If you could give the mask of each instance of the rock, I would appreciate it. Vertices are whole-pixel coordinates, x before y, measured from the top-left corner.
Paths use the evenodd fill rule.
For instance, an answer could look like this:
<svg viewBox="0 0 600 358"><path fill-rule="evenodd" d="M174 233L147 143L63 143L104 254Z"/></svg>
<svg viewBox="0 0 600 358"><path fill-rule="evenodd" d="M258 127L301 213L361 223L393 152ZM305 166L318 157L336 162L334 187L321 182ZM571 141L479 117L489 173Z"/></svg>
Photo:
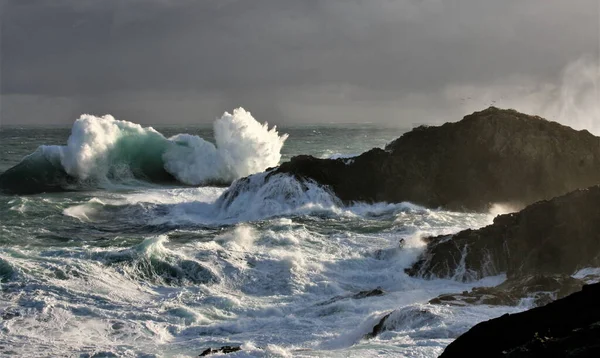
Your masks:
<svg viewBox="0 0 600 358"><path fill-rule="evenodd" d="M64 192L80 190L88 190L98 188L99 183L97 178L89 178L82 180L66 172L58 157L53 157L45 154L40 146L35 152L23 158L21 162L0 174L0 192L7 194L22 195L55 192ZM156 165L154 160L147 161L143 160L130 168L131 173L135 178L159 184L176 183L176 178L165 170L162 165ZM107 175L110 179L114 173L109 172Z"/></svg>
<svg viewBox="0 0 600 358"><path fill-rule="evenodd" d="M68 191L73 189L77 182L76 178L68 175L59 163L52 163L38 150L31 155L25 158L15 166L0 174L0 192L11 194L25 195L46 192L53 192Z"/></svg>
<svg viewBox="0 0 600 358"><path fill-rule="evenodd" d="M418 329L424 326L433 326L442 324L444 318L433 310L434 306L409 306L393 311L382 316L375 325L371 331L364 336L365 339L370 339L375 337L388 330L397 331Z"/></svg>
<svg viewBox="0 0 600 358"><path fill-rule="evenodd" d="M6 310L0 316L1 319L2 317L2 320L7 321L14 318L19 317L21 316L20 312L16 311L12 311Z"/></svg>
<svg viewBox="0 0 600 358"><path fill-rule="evenodd" d="M382 149L374 149L352 159L320 159L309 156L296 156L270 173L287 173L303 180L312 180L328 187L344 202L362 201L369 202L411 202L429 207L441 207L458 210L487 210L493 203L507 203L522 206L600 183L600 139L586 131L580 131L534 116L523 114L513 110L505 110L491 107L483 111L474 113L455 123L447 123L438 127L421 126L403 135Z"/></svg>
<svg viewBox="0 0 600 358"><path fill-rule="evenodd" d="M217 348L215 349L209 348L203 351L199 356L207 356L213 354L221 353L226 354L236 352L241 350L241 346L222 346L221 348Z"/></svg>
<svg viewBox="0 0 600 358"><path fill-rule="evenodd" d="M579 269L600 266L600 200L600 186L596 186L582 190L578 190L563 196L530 205L518 213L497 216L493 224L478 230L466 230L456 234L427 238L427 247L425 252L413 266L405 271L413 276L421 276L425 278L439 277L453 278L465 281L477 280L485 276L506 273L509 279L527 277L533 275L572 275Z"/></svg>
<svg viewBox="0 0 600 358"><path fill-rule="evenodd" d="M600 357L600 284L585 285L582 290L569 296L540 307L516 314L506 314L500 317L478 324L452 342L444 351L440 358L464 357Z"/></svg>
<svg viewBox="0 0 600 358"><path fill-rule="evenodd" d="M345 299L349 298L354 299L362 299L370 297L379 296L384 295L385 293L382 288L378 287L376 289L370 290L364 290L352 295L342 295L336 296L326 301L316 304L320 306L326 305Z"/></svg>
<svg viewBox="0 0 600 358"><path fill-rule="evenodd" d="M384 295L385 293L381 287L377 287L376 289L370 290L361 291L356 294L352 295L351 298L356 299L361 299L371 297Z"/></svg>
<svg viewBox="0 0 600 358"><path fill-rule="evenodd" d="M366 339L370 339L375 337L385 331L385 325L388 319L393 312L384 315L373 328L370 332L366 334L364 338Z"/></svg>
<svg viewBox="0 0 600 358"><path fill-rule="evenodd" d="M459 306L471 305L476 304L514 306L518 305L522 300L527 299L535 306L540 306L561 298L580 290L584 284L583 281L564 275L537 275L516 279L510 279L495 287L477 287L472 290L461 293L441 295L429 301L432 304L439 304Z"/></svg>

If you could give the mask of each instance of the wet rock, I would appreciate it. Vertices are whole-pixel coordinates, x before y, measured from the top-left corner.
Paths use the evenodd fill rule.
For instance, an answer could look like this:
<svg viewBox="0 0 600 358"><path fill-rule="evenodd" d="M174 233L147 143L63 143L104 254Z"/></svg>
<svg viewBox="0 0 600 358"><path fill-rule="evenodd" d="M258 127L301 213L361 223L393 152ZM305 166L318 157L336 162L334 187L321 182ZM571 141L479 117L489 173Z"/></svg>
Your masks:
<svg viewBox="0 0 600 358"><path fill-rule="evenodd" d="M20 312L7 310L7 311L2 312L2 314L0 315L1 319L6 321L21 316Z"/></svg>
<svg viewBox="0 0 600 358"><path fill-rule="evenodd" d="M427 249L417 262L407 270L408 274L425 278L440 277L454 278L464 281L476 280L485 276L506 273L509 279L527 277L533 275L573 275L578 269L600 266L600 201L600 186L596 186L582 190L578 190L550 200L541 201L527 207L518 213L497 216L493 224L478 230L467 230L451 235L427 238Z"/></svg>
<svg viewBox="0 0 600 358"><path fill-rule="evenodd" d="M206 356L219 353L223 353L224 354L236 352L241 350L241 346L222 346L222 347L214 349L213 348L209 348L203 351L199 356Z"/></svg>
<svg viewBox="0 0 600 358"><path fill-rule="evenodd" d="M369 297L378 296L384 295L385 293L381 287L371 290L367 290L358 292L358 293L353 295L352 298L357 299L361 299Z"/></svg>
<svg viewBox="0 0 600 358"><path fill-rule="evenodd" d="M530 300L534 306L540 306L564 297L580 290L585 283L583 281L564 275L536 275L515 279L510 279L499 285L494 287L477 287L472 290L459 293L441 295L429 301L429 303L446 305L463 306L476 304L493 305L515 306L525 299Z"/></svg>
<svg viewBox="0 0 600 358"><path fill-rule="evenodd" d="M387 320L393 312L392 312L383 316L373 328L372 331L367 334L364 338L368 339L373 338L380 334L381 333L385 330L385 325Z"/></svg>
<svg viewBox="0 0 600 358"><path fill-rule="evenodd" d="M401 309L395 310L381 317L381 318L371 331L365 335L365 339L373 338L388 330L413 330L421 328L425 326L442 324L443 318L426 306L409 306Z"/></svg>
<svg viewBox="0 0 600 358"><path fill-rule="evenodd" d="M585 285L581 291L543 306L515 314L506 314L500 317L478 324L459 337L446 348L441 356L443 358L462 357L600 357L600 284Z"/></svg>
<svg viewBox="0 0 600 358"><path fill-rule="evenodd" d="M320 159L309 156L296 156L270 173L286 173L303 180L311 180L328 187L344 202L362 201L369 202L399 202L408 201L429 207L441 207L460 210L487 210L492 203L511 203L522 207L535 202L600 183L600 139L586 131L580 131L534 116L523 114L513 110L505 110L491 107L483 111L476 112L455 123L447 123L438 127L418 127L405 134L382 149L373 149L349 161L341 159Z"/></svg>
<svg viewBox="0 0 600 358"><path fill-rule="evenodd" d="M326 305L345 299L351 298L352 299L362 299L370 297L379 296L384 295L385 293L382 288L378 287L376 289L370 290L361 291L355 294L351 295L344 295L336 296L324 302L318 304L319 306Z"/></svg>
<svg viewBox="0 0 600 358"><path fill-rule="evenodd" d="M0 192L11 194L25 195L46 192L57 192L68 191L68 188L73 187L77 182L76 178L69 175L66 172L60 165L60 163L54 163L49 160L38 150L17 165L0 174Z"/></svg>

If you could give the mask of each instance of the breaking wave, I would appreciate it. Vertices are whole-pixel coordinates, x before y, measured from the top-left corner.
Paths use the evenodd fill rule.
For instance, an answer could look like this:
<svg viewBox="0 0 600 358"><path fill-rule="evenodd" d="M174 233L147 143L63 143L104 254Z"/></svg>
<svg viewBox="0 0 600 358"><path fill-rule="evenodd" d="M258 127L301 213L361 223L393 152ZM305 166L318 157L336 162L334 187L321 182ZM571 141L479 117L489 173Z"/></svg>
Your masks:
<svg viewBox="0 0 600 358"><path fill-rule="evenodd" d="M135 181L155 183L177 182L189 185L228 184L237 179L278 165L281 157L280 151L287 137L286 133L280 136L275 127L271 128L256 121L248 111L238 107L232 114L226 113L214 122L214 144L192 134L180 134L167 138L153 128L115 119L109 115L101 116L83 115L75 121L66 146L43 145L12 168L0 175L0 188L7 192L23 194L100 187L109 187L116 184L125 184Z"/></svg>
<svg viewBox="0 0 600 358"><path fill-rule="evenodd" d="M103 252L97 255L99 259L127 277L134 280L139 280L155 284L183 286L187 285L215 283L219 281L219 277L207 267L195 260L178 254L166 248L163 244L168 241L167 235L147 238L142 242L132 248L114 252Z"/></svg>

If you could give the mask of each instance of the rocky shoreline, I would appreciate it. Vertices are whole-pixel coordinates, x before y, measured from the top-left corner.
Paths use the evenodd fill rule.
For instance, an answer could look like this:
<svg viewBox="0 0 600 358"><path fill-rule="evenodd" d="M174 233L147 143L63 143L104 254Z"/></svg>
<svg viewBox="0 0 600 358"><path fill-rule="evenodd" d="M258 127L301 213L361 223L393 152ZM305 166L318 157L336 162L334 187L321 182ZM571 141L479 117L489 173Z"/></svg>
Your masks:
<svg viewBox="0 0 600 358"><path fill-rule="evenodd" d="M536 308L517 314L504 316L478 324L447 347L441 357L465 357L600 356L600 283L585 285L599 281L600 277L573 277L580 269L600 266L600 185L600 138L538 117L492 107L467 116L461 121L436 127L418 127L381 149L374 149L353 158L335 159L320 159L309 156L298 156L276 168L271 169L266 180L277 174L291 175L300 181L312 181L326 187L344 202L410 202L432 208L469 211L486 211L494 204L509 204L523 209L519 212L497 216L491 225L477 230L466 230L455 234L424 238L426 250L413 265L405 270L409 275L426 279L443 278L467 282L504 273L508 280L495 287L479 287L461 293L445 294L430 300L431 305L493 305L516 306L524 302ZM436 320L435 314L426 309L401 309L385 314L363 338L373 338L403 320Z"/></svg>
<svg viewBox="0 0 600 358"><path fill-rule="evenodd" d="M519 212L497 216L492 225L476 230L466 230L455 234L424 238L428 248L406 272L410 275L426 279L443 278L467 282L505 273L508 280L495 287L477 287L470 291L438 296L428 303L438 305L493 305L516 306L524 302L536 308L517 314L504 316L478 324L447 347L441 357L486 356L528 357L537 356L600 356L600 282L600 276L573 277L580 269L600 267L600 183L598 176L598 138L584 131L578 132L560 125L516 112L491 108L466 117L460 122L432 128L419 128L408 133L381 150L376 149L350 160L323 160L305 156L296 158L275 170L326 185L344 201L409 201L426 206L465 210L485 210L493 202L516 204L524 208ZM384 315L365 338L373 338L407 315L427 318L429 311L409 312L398 310Z"/></svg>

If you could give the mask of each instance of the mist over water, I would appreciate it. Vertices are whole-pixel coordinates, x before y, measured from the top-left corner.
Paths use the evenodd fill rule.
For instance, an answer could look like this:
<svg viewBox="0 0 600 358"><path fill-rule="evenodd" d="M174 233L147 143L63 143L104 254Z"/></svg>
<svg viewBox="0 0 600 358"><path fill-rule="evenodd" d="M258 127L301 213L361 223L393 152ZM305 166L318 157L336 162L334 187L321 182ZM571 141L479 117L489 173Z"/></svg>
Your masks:
<svg viewBox="0 0 600 358"><path fill-rule="evenodd" d="M579 130L585 129L596 135L600 135L600 66L597 57L584 56L567 64L557 76L555 80L550 82L541 82L525 75L506 78L505 80L483 86L472 85L458 86L449 86L444 92L445 99L459 102L463 116L491 105L501 108L512 108L524 113L540 116L551 121L555 121Z"/></svg>

